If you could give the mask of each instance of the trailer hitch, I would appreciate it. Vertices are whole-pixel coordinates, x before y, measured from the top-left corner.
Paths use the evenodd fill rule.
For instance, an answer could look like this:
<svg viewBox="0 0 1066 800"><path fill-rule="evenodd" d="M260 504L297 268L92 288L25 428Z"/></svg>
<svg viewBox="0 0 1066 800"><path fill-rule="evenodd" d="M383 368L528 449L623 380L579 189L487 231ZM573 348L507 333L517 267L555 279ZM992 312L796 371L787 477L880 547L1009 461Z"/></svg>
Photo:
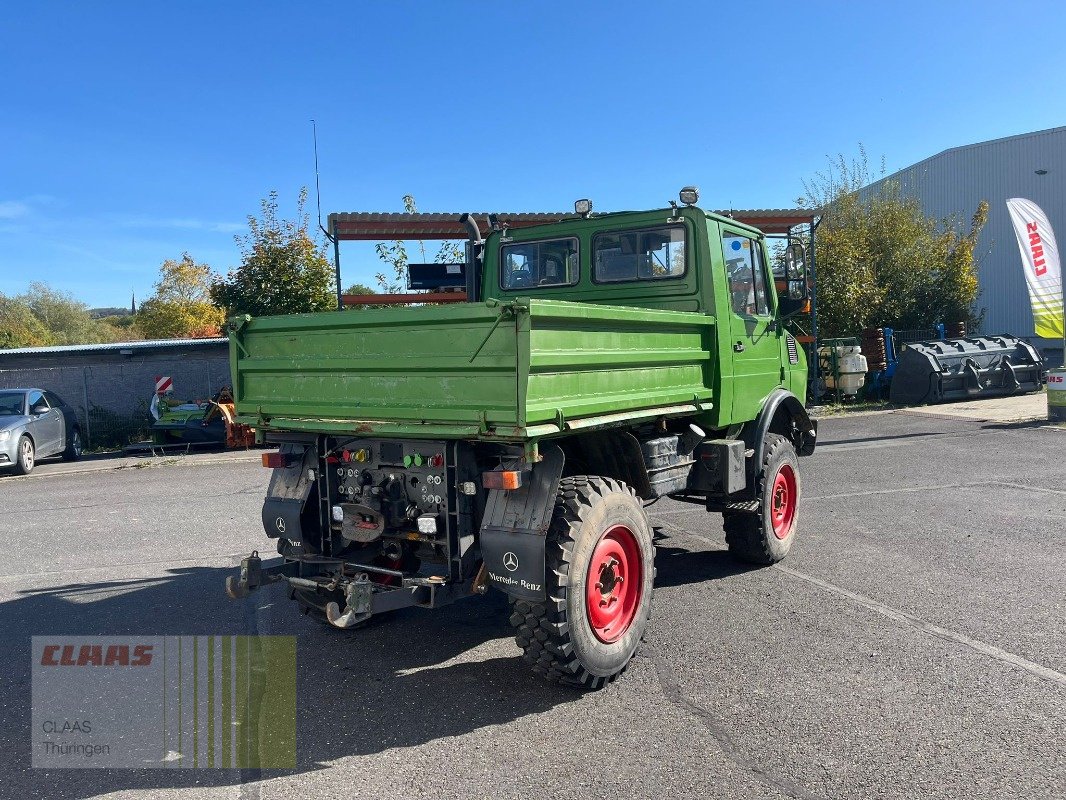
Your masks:
<svg viewBox="0 0 1066 800"><path fill-rule="evenodd" d="M344 591L346 600L345 610L341 611L338 603L334 601L327 603L325 609L326 616L331 625L343 629L350 628L368 619L372 614L372 605L373 587L369 578L365 573L361 573L347 583Z"/></svg>
<svg viewBox="0 0 1066 800"><path fill-rule="evenodd" d="M286 564L264 570L258 551L253 551L251 555L241 560L238 576L227 576L225 582L226 595L232 599L241 599L246 597L253 591L263 586L286 579L288 572L292 571L295 564Z"/></svg>

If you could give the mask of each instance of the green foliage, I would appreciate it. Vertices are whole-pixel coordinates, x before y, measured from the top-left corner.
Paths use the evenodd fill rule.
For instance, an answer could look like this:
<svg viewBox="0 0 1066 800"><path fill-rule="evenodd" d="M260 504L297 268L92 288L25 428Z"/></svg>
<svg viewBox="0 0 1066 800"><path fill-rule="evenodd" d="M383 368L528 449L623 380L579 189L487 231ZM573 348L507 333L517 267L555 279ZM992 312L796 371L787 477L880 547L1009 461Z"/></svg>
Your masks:
<svg viewBox="0 0 1066 800"><path fill-rule="evenodd" d="M378 257L389 266L389 270L377 273L375 277L382 293L390 294L407 292L407 284L409 256L405 242L397 240L392 242L382 242L375 245ZM434 257L434 263L454 263L463 261L465 257L463 246L456 241L443 241ZM406 213L417 213L417 206L413 195L404 195L402 201ZM426 250L424 241L417 241L423 264L426 260Z"/></svg>
<svg viewBox="0 0 1066 800"><path fill-rule="evenodd" d="M10 298L0 294L0 348L10 348L44 346L51 343L51 336L48 330L33 313L27 304L20 298Z"/></svg>
<svg viewBox="0 0 1066 800"><path fill-rule="evenodd" d="M806 193L800 204L823 210L816 236L817 296L820 334L827 337L856 335L864 328L887 325L902 329L928 328L938 322L978 321L973 307L979 293L975 252L977 237L987 220L988 202L981 201L965 233L954 218L939 220L926 216L916 199L903 196L897 182L883 181L872 193L860 191L871 182L865 153L860 146L860 157L849 162L841 155L826 172L805 185Z"/></svg>
<svg viewBox="0 0 1066 800"><path fill-rule="evenodd" d="M87 344L115 341L117 337L115 330L110 326L92 318L87 305L74 299L70 294L55 290L43 283L34 282L25 293L14 298L1 298L0 303L0 317L4 322L0 331L0 343L7 347Z"/></svg>
<svg viewBox="0 0 1066 800"><path fill-rule="evenodd" d="M155 286L155 294L143 303L136 316L138 328L148 337L154 339L175 338L200 338L218 336L226 314L212 302L210 293L212 274L210 267L205 264L197 264L186 251L180 261L168 259L160 266L160 277Z"/></svg>
<svg viewBox="0 0 1066 800"><path fill-rule="evenodd" d="M353 283L344 290L343 294L348 295L369 295L378 293L376 289L361 283ZM345 308L348 310L364 310L371 307L367 305L352 305ZM372 306L377 308L388 307L395 307L387 304L386 305Z"/></svg>
<svg viewBox="0 0 1066 800"><path fill-rule="evenodd" d="M343 293L346 294L363 295L374 294L378 293L375 288L359 283L353 283L346 288Z"/></svg>
<svg viewBox="0 0 1066 800"><path fill-rule="evenodd" d="M325 241L311 236L309 215L305 210L307 191L305 187L300 192L295 220L283 220L278 217L278 192L272 191L261 203L261 217L248 216L249 233L235 238L242 251L242 264L223 278L215 278L210 290L211 299L229 314L244 313L259 316L332 310L336 308L334 270L325 253Z"/></svg>
<svg viewBox="0 0 1066 800"><path fill-rule="evenodd" d="M125 314L120 316L116 315L102 317L98 319L99 323L108 327L115 341L130 341L143 340L145 337L138 325L138 315Z"/></svg>

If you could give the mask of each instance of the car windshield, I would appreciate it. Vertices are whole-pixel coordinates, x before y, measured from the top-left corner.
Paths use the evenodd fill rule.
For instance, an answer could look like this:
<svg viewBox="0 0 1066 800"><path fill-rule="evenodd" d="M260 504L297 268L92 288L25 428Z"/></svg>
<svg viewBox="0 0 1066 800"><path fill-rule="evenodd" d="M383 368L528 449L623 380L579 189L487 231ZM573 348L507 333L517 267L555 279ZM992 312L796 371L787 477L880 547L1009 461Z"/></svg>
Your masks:
<svg viewBox="0 0 1066 800"><path fill-rule="evenodd" d="M7 415L24 415L25 393L21 392L13 392L9 391L5 392L0 391L0 416Z"/></svg>

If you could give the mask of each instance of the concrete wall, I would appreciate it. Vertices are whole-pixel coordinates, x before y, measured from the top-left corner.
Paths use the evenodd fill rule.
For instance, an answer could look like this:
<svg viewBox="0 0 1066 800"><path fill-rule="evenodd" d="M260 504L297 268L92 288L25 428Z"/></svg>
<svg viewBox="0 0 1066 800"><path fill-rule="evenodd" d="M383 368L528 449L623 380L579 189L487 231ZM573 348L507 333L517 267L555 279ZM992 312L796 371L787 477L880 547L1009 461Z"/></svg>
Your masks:
<svg viewBox="0 0 1066 800"><path fill-rule="evenodd" d="M37 387L53 391L78 412L91 447L119 446L144 438L151 421L148 409L154 389L156 376L167 375L173 378L176 398L199 400L210 398L224 385L230 385L228 350L225 344L211 347L198 347L186 352L173 348L124 356L115 351L94 351L7 357L0 350L0 388Z"/></svg>

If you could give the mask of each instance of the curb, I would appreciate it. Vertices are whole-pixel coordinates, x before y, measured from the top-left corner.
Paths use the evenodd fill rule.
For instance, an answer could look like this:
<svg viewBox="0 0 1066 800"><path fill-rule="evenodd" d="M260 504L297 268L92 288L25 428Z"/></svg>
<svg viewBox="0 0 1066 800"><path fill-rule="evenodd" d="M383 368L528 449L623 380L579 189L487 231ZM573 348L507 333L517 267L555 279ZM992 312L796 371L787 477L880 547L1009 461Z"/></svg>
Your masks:
<svg viewBox="0 0 1066 800"><path fill-rule="evenodd" d="M33 471L28 475L0 475L0 484L10 481L21 480L43 479L50 477L136 469L147 469L164 467L214 465L233 463L259 462L262 453L257 451L253 453L236 453L231 455L200 458L184 454L179 455L150 457L134 460L124 457L91 465L44 472Z"/></svg>

